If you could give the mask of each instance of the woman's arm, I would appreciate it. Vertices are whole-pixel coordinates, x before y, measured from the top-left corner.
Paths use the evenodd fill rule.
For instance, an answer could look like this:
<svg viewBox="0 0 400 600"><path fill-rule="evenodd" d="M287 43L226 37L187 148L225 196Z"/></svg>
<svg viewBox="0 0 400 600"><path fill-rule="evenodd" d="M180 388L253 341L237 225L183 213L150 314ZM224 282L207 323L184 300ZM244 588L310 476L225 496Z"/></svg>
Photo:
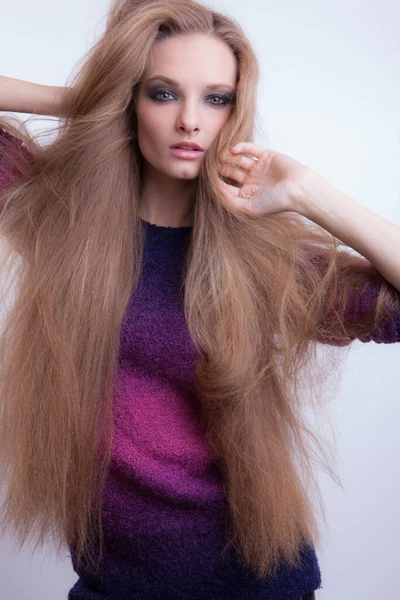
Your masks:
<svg viewBox="0 0 400 600"><path fill-rule="evenodd" d="M60 113L60 108L66 93L71 89L67 87L49 86L26 81L4 76L0 76L0 111L16 112L63 117Z"/></svg>
<svg viewBox="0 0 400 600"><path fill-rule="evenodd" d="M324 178L317 175L301 189L301 196L297 199L300 213L326 230L352 248L371 263L381 274L388 281L400 292L400 225L391 222L371 211L366 207L352 198L346 195L332 185Z"/></svg>

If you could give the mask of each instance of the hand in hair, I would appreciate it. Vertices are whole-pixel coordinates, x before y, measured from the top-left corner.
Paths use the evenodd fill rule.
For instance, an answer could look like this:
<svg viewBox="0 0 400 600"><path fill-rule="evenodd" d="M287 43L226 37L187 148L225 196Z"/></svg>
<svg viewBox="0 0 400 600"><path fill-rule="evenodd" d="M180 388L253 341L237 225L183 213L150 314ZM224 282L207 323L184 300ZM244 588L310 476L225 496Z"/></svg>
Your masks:
<svg viewBox="0 0 400 600"><path fill-rule="evenodd" d="M220 191L230 207L234 206L254 214L270 214L287 211L293 211L300 212L296 199L301 196L301 190L308 178L318 176L316 172L288 156L279 152L262 148L252 143L242 142L234 146L220 155L221 166L220 171L223 176L239 183L241 187L236 187L220 180Z"/></svg>

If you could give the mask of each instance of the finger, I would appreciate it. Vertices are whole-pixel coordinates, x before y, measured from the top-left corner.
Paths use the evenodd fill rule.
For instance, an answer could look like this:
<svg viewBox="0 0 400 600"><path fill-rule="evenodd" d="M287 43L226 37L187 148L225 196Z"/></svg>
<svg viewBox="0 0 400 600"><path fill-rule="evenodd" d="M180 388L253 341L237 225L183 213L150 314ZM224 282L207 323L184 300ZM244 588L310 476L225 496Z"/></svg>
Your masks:
<svg viewBox="0 0 400 600"><path fill-rule="evenodd" d="M245 154L241 154L239 155L234 157L235 165L247 171L251 170L257 161L254 158L243 155Z"/></svg>
<svg viewBox="0 0 400 600"><path fill-rule="evenodd" d="M223 154L221 162L225 164L230 164L238 167L248 171L258 162L255 158L246 156L244 154L236 155L235 156L230 153L226 154Z"/></svg>
<svg viewBox="0 0 400 600"><path fill-rule="evenodd" d="M228 178L240 182L238 183L243 183L248 175L247 176L247 172L240 168L230 165L224 165L220 170L223 175Z"/></svg>
<svg viewBox="0 0 400 600"><path fill-rule="evenodd" d="M238 188L231 185L225 182L220 180L219 183L219 187L222 192L227 196L225 197L232 198L237 197L238 193Z"/></svg>
<svg viewBox="0 0 400 600"><path fill-rule="evenodd" d="M248 142L240 142L231 148L231 153L236 154L242 152L247 153L254 156L258 159L267 150L255 144Z"/></svg>

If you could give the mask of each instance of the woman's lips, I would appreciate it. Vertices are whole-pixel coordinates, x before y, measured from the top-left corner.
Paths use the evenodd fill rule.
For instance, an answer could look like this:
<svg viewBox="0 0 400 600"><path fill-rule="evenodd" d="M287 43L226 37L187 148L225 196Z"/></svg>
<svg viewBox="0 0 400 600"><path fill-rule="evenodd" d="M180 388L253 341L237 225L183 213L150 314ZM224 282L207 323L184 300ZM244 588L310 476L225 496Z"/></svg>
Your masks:
<svg viewBox="0 0 400 600"><path fill-rule="evenodd" d="M173 155L179 158L186 159L196 159L203 155L204 151L200 150L191 150L179 148L170 148L171 151Z"/></svg>

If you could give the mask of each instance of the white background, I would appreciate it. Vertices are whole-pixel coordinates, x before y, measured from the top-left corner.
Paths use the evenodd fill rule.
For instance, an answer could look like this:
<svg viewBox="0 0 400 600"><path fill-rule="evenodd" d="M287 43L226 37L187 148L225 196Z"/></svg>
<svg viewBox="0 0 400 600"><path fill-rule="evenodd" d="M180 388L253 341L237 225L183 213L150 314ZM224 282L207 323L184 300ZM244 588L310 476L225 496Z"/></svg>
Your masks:
<svg viewBox="0 0 400 600"><path fill-rule="evenodd" d="M215 0L211 5L236 17L253 43L260 61L259 112L270 147L287 154L318 171L336 187L381 216L400 225L400 38L399 34L400 6L396 0L327 0L323 2L286 0L278 2L255 0ZM364 344L353 342L345 367L342 385L328 407L335 425L341 476L345 491L321 473L321 484L328 524L323 530L324 547L318 552L324 587L315 594L318 600L399 599L400 533L400 442L399 345ZM0 26L0 74L48 85L63 85L77 62L101 32L108 3L103 0L71 0L67 2L2 0ZM57 564L50 553L32 554L26 546L18 555L9 539L0 539L0 600L64 600L77 578L66 555L65 562Z"/></svg>

